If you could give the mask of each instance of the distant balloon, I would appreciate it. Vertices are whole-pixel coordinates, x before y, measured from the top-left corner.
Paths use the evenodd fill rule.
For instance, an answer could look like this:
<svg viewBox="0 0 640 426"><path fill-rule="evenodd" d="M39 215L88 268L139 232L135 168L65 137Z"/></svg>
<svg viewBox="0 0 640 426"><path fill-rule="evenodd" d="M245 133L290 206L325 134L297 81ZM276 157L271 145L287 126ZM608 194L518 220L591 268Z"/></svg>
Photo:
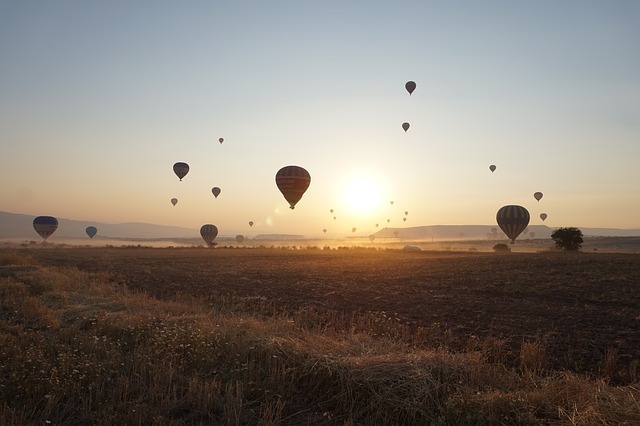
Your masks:
<svg viewBox="0 0 640 426"><path fill-rule="evenodd" d="M336 216L334 216L333 219L336 220Z"/></svg>
<svg viewBox="0 0 640 426"><path fill-rule="evenodd" d="M174 206L178 203L178 199L176 198L172 198L171 201L172 205Z"/></svg>
<svg viewBox="0 0 640 426"><path fill-rule="evenodd" d="M218 230L216 226L212 224L204 224L200 229L200 233L204 241L210 246L214 245L213 242L216 237L218 233Z"/></svg>
<svg viewBox="0 0 640 426"><path fill-rule="evenodd" d="M513 244L520 233L527 228L530 217L528 210L522 206L514 205L507 205L499 209L496 215L497 222L500 228L506 235L510 239L512 244Z"/></svg>
<svg viewBox="0 0 640 426"><path fill-rule="evenodd" d="M493 227L494 228L491 228L492 233L495 234L497 233L497 228Z"/></svg>
<svg viewBox="0 0 640 426"><path fill-rule="evenodd" d="M416 88L416 83L413 81L408 81L405 85L405 87L409 94L411 95Z"/></svg>
<svg viewBox="0 0 640 426"><path fill-rule="evenodd" d="M387 219L387 223L390 223L390 219Z"/></svg>
<svg viewBox="0 0 640 426"><path fill-rule="evenodd" d="M409 213L410 212L406 211L404 212L405 216L409 214Z"/></svg>
<svg viewBox="0 0 640 426"><path fill-rule="evenodd" d="M326 233L327 231L326 227L324 230L323 228L323 233Z"/></svg>
<svg viewBox="0 0 640 426"><path fill-rule="evenodd" d="M377 227L379 227L379 224L377 223L374 225Z"/></svg>
<svg viewBox="0 0 640 426"><path fill-rule="evenodd" d="M403 221L405 221L406 223L407 218L405 217L404 216Z"/></svg>
<svg viewBox="0 0 640 426"><path fill-rule="evenodd" d="M491 171L492 172L494 172L496 170L496 166L494 165L490 165L489 168Z"/></svg>
<svg viewBox="0 0 640 426"><path fill-rule="evenodd" d="M221 145L224 141L224 138L219 138L219 140L218 140Z"/></svg>
<svg viewBox="0 0 640 426"><path fill-rule="evenodd" d="M375 239L375 235L370 235L369 238L372 243Z"/></svg>
<svg viewBox="0 0 640 426"><path fill-rule="evenodd" d="M543 220L541 221L545 221L548 216L546 213L542 213L541 212L540 217Z"/></svg>
<svg viewBox="0 0 640 426"><path fill-rule="evenodd" d="M180 181L186 176L190 169L188 164L183 162L178 162L173 165L173 170L175 174L179 177Z"/></svg>
<svg viewBox="0 0 640 426"><path fill-rule="evenodd" d="M219 187L213 187L212 190L212 192L215 198L217 198L219 194L220 196L221 190Z"/></svg>
<svg viewBox="0 0 640 426"><path fill-rule="evenodd" d="M532 231L532 232L529 233L530 238L534 238L536 234L536 233Z"/></svg>
<svg viewBox="0 0 640 426"><path fill-rule="evenodd" d="M245 237L242 235L236 235L236 237L235 238L237 243L241 243L243 242Z"/></svg>
<svg viewBox="0 0 640 426"><path fill-rule="evenodd" d="M253 221L249 221L248 223L250 227L252 227L254 223Z"/></svg>
<svg viewBox="0 0 640 426"><path fill-rule="evenodd" d="M390 205L393 205L394 203L394 201L390 201Z"/></svg>
<svg viewBox="0 0 640 426"><path fill-rule="evenodd" d="M333 213L334 211L334 209L330 209L330 213Z"/></svg>
<svg viewBox="0 0 640 426"><path fill-rule="evenodd" d="M85 231L88 236L92 239L97 233L97 228L94 226L88 226Z"/></svg>
<svg viewBox="0 0 640 426"><path fill-rule="evenodd" d="M47 216L37 216L33 221L33 226L35 230L45 241L50 236L56 231L58 226L58 222L55 217Z"/></svg>
<svg viewBox="0 0 640 426"><path fill-rule="evenodd" d="M356 228L354 228L356 227L352 228L352 233L355 233L356 232Z"/></svg>
<svg viewBox="0 0 640 426"><path fill-rule="evenodd" d="M406 133L410 127L410 124L408 122L404 122L403 124L402 122L402 128L403 128Z"/></svg>
<svg viewBox="0 0 640 426"><path fill-rule="evenodd" d="M302 167L290 165L282 168L277 172L275 179L278 187L286 200L290 205L290 209L294 209L296 204L298 203L309 186L311 178L309 173Z"/></svg>
<svg viewBox="0 0 640 426"><path fill-rule="evenodd" d="M534 197L538 202L543 197L543 193L541 192L536 192L534 193Z"/></svg>

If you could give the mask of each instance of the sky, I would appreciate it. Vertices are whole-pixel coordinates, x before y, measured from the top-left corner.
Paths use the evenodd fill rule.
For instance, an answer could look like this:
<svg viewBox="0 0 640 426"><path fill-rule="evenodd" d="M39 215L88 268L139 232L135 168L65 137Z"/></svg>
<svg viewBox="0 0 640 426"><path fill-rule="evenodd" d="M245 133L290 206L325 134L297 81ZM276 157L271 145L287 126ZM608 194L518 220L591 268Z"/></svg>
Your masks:
<svg viewBox="0 0 640 426"><path fill-rule="evenodd" d="M386 226L495 224L495 214L502 205L517 204L529 209L532 224L542 224L540 213L548 213L547 226L640 228L640 2L634 0L444 1L114 1L0 1L0 211L106 223L141 222L197 228L206 223L216 224L222 234L296 233L305 235L367 233ZM291 210L275 184L275 173L287 164L304 167L312 180L301 201ZM189 174L180 182L171 169L176 161L190 164ZM410 79L418 85L410 96L403 85ZM213 186L222 188L217 199L210 193ZM539 202L532 197L537 190L545 194ZM412 125L406 133L401 126L404 121Z"/></svg>

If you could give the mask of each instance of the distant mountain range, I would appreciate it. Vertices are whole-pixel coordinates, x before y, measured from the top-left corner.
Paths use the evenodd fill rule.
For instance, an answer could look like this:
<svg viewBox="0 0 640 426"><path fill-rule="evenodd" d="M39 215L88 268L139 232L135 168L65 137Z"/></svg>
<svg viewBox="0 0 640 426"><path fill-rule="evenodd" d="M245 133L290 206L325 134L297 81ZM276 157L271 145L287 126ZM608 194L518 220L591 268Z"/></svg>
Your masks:
<svg viewBox="0 0 640 426"><path fill-rule="evenodd" d="M180 238L200 238L198 229L143 223L131 223L109 224L58 218L59 224L55 237L86 237L85 229L89 226L94 226L98 228L98 237L109 238L143 239ZM384 228L374 233L377 238L398 238L422 240L477 239L499 239L503 238L501 230L495 225L435 225L429 226L394 228ZM0 212L0 238L39 238L32 225L35 216L5 212ZM585 236L640 236L640 229L592 228L580 228ZM527 235L518 238L549 238L554 229L544 225L530 225L527 230ZM260 234L253 238L267 240L290 239L305 239L304 235L278 234Z"/></svg>

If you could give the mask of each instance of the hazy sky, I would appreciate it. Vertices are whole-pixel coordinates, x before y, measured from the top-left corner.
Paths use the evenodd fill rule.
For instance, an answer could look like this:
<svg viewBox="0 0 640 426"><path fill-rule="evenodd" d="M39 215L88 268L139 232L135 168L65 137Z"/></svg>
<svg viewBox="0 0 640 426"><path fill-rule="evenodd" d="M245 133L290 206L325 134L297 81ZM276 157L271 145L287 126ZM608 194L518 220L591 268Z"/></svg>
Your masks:
<svg viewBox="0 0 640 426"><path fill-rule="evenodd" d="M521 204L530 210L533 224L542 224L538 214L547 212L547 226L640 228L640 2L635 0L442 1L22 1L0 0L0 211L111 223L136 221L198 228L205 223L217 224L221 234L294 233L317 235L326 227L329 234L376 231L376 227L445 224L495 224L495 213L504 204ZM275 186L275 172L289 164L303 166L312 176L311 186L293 211ZM173 163L186 161L192 169L181 183L172 171ZM418 83L412 97L403 88L409 79ZM216 200L210 192L215 185L223 190ZM539 203L532 196L537 190L545 194ZM412 125L406 134L400 126L405 120Z"/></svg>

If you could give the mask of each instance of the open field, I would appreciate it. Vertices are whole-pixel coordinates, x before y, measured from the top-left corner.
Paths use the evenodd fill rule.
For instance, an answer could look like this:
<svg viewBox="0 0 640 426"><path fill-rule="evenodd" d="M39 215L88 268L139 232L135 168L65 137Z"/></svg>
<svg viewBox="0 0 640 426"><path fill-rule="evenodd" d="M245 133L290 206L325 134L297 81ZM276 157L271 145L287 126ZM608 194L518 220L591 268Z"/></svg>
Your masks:
<svg viewBox="0 0 640 426"><path fill-rule="evenodd" d="M588 253L554 253L412 252L359 248L332 250L276 248L45 248L6 251L1 273L3 302L0 320L4 349L13 336L30 333L30 320L41 336L65 329L107 340L129 335L136 348L121 360L115 348L104 343L115 353L100 361L105 364L121 362L141 377L143 366L130 366L127 357L154 359L151 349L159 351L158 361L175 375L180 373L216 386L217 403L193 402L182 378L146 378L180 394L180 404L166 400L165 412L139 396L108 395L94 390L86 411L96 413L100 398L115 398L123 408L138 404L138 411L159 412L156 424L189 424L213 422L223 424L396 424L400 423L467 424L559 423L564 424L633 424L640 421L639 365L640 361L640 260L636 254ZM0 424L45 419L16 408L21 400L2 386ZM52 310L44 327L25 304L6 302L20 281L29 286L30 303ZM185 345L205 345L209 338L197 334L223 324L222 346L192 354ZM159 322L181 349L168 361L162 357L169 349L148 336ZM88 417L92 422L107 424L113 420L134 421L116 409L105 418ZM68 413L57 411L43 400L41 408L59 421ZM61 289L47 284L47 274L66 277ZM27 391L42 399L51 389ZM424 382L426 377L439 379L438 384ZM138 342L128 334L145 336ZM90 280L91 286L72 283ZM183 411L170 415L178 404ZM14 318L22 308L24 319ZM55 358L54 349L43 350ZM181 394L172 380L181 383Z"/></svg>

